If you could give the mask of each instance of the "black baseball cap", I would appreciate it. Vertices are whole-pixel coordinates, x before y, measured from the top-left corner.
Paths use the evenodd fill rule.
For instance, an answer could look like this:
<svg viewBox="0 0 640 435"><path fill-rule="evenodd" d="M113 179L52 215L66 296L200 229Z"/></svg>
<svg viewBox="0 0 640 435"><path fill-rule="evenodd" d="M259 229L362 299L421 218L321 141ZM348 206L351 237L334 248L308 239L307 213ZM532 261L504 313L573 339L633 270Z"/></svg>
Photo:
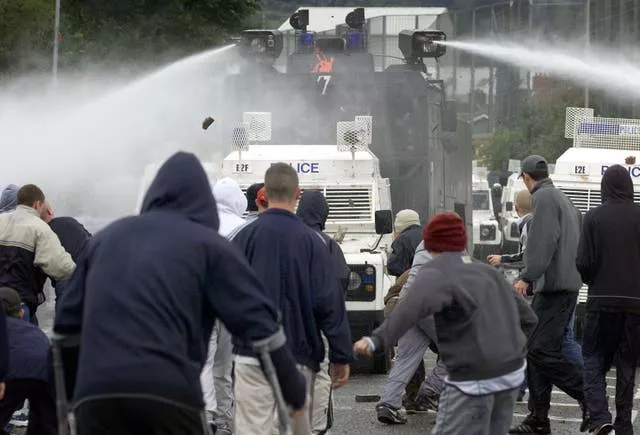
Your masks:
<svg viewBox="0 0 640 435"><path fill-rule="evenodd" d="M545 158L541 156L537 155L530 155L521 161L520 173L519 174L520 178L525 172L529 174L544 171L548 171L548 164Z"/></svg>
<svg viewBox="0 0 640 435"><path fill-rule="evenodd" d="M5 313L12 313L18 311L21 307L21 299L18 293L14 289L7 287L0 287L0 300L3 307Z"/></svg>
<svg viewBox="0 0 640 435"><path fill-rule="evenodd" d="M256 203L258 192L263 186L264 188L264 183L257 183L248 187L246 191L247 205L247 212L257 212L258 210Z"/></svg>

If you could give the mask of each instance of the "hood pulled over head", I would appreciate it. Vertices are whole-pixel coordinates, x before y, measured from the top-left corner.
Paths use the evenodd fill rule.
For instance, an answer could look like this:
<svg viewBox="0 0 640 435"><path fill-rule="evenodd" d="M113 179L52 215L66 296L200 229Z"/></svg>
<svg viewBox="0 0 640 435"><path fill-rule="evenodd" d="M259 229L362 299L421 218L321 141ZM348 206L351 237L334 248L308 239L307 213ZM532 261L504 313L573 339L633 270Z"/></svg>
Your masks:
<svg viewBox="0 0 640 435"><path fill-rule="evenodd" d="M3 190L0 196L0 213L8 212L11 211L17 207L17 197L19 186L12 184L10 184Z"/></svg>
<svg viewBox="0 0 640 435"><path fill-rule="evenodd" d="M306 224L310 227L318 231L323 231L329 214L329 206L325 197L321 192L314 190L305 190L300 198L296 214Z"/></svg>
<svg viewBox="0 0 640 435"><path fill-rule="evenodd" d="M603 203L610 200L627 201L633 202L634 196L633 182L629 173L625 168L620 165L611 165L605 172L601 181L601 199Z"/></svg>
<svg viewBox="0 0 640 435"><path fill-rule="evenodd" d="M206 173L199 160L194 154L185 152L177 152L168 159L160 168L145 195L141 209L141 214L156 211L172 211L184 214L187 218L217 231L219 227L219 220L216 205Z"/></svg>
<svg viewBox="0 0 640 435"><path fill-rule="evenodd" d="M247 200L238 183L234 180L230 178L222 178L213 186L213 192L217 205L218 213L220 221L219 233L224 236L228 235L237 227L245 223L245 221L242 217L247 206Z"/></svg>

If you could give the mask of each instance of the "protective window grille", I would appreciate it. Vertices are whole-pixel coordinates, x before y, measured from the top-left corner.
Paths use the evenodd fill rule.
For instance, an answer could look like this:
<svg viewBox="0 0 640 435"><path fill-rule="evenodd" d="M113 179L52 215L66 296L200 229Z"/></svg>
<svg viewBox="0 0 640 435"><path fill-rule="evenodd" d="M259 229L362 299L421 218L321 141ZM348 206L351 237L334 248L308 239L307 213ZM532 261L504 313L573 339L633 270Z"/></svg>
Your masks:
<svg viewBox="0 0 640 435"><path fill-rule="evenodd" d="M576 119L574 127L574 146L588 148L612 149L636 151L640 150L640 120L636 119L607 118L595 117L582 117Z"/></svg>
<svg viewBox="0 0 640 435"><path fill-rule="evenodd" d="M232 136L232 148L237 151L248 151L249 139L249 124L242 122L235 125L233 129Z"/></svg>
<svg viewBox="0 0 640 435"><path fill-rule="evenodd" d="M248 133L248 141L258 141L263 142L271 140L272 123L271 114L270 112L243 112L243 124L247 125Z"/></svg>
<svg viewBox="0 0 640 435"><path fill-rule="evenodd" d="M594 114L594 110L589 108L585 108L567 107L566 110L565 135L565 138L569 139L573 139L574 137L576 121L577 119L586 118L593 118Z"/></svg>
<svg viewBox="0 0 640 435"><path fill-rule="evenodd" d="M371 117L363 116L356 121L350 122L337 122L337 143L339 151L362 151L366 150L371 142L371 132L372 128L371 123Z"/></svg>
<svg viewBox="0 0 640 435"><path fill-rule="evenodd" d="M373 201L371 188L368 186L327 186L323 188L308 188L308 189L320 191L326 198L329 205L329 221L350 221L369 222L374 220L373 215ZM246 194L246 187L242 187L242 191ZM304 186L300 190L305 191Z"/></svg>
<svg viewBox="0 0 640 435"><path fill-rule="evenodd" d="M561 189L578 209L583 213L585 213L589 210L598 206L601 205L601 194L600 190L586 189L571 189L561 188ZM634 192L634 202L640 206L640 192Z"/></svg>

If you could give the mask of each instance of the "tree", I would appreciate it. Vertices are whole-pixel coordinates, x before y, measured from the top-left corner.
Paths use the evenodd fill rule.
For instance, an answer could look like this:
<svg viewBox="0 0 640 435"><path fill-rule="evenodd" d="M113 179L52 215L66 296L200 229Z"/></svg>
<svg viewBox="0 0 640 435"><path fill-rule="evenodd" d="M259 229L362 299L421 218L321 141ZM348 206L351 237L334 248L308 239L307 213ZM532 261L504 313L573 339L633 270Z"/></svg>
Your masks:
<svg viewBox="0 0 640 435"><path fill-rule="evenodd" d="M0 0L0 72L21 71L28 71L41 68L45 65L50 65L50 59L43 56L46 50L51 47L53 40L54 2L47 0Z"/></svg>
<svg viewBox="0 0 640 435"><path fill-rule="evenodd" d="M554 162L567 149L571 146L571 140L565 138L565 108L578 105L582 102L577 100L570 93L555 97L552 101L534 102L528 104L513 128L498 130L488 142L479 145L476 151L479 160L491 170L503 169L509 159L521 159L531 154L538 154L544 157L550 162Z"/></svg>

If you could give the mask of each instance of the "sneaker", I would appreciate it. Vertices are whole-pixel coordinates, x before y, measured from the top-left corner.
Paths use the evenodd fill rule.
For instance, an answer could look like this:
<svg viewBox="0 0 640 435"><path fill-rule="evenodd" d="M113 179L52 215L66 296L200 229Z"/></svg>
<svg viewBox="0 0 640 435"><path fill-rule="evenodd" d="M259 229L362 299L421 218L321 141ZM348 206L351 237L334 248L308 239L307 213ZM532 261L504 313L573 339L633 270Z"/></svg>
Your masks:
<svg viewBox="0 0 640 435"><path fill-rule="evenodd" d="M392 406L385 403L381 403L376 406L377 419L381 422L389 425L396 424L406 424L407 420L406 414L406 410L403 408L396 408Z"/></svg>
<svg viewBox="0 0 640 435"><path fill-rule="evenodd" d="M434 395L419 395L414 402L411 403L409 407L405 407L408 414L426 413L430 411L434 411L437 412L439 400L439 397Z"/></svg>
<svg viewBox="0 0 640 435"><path fill-rule="evenodd" d="M15 427L27 427L28 425L28 414L22 413L15 413L12 418L9 424Z"/></svg>
<svg viewBox="0 0 640 435"><path fill-rule="evenodd" d="M215 435L232 435L233 433L230 426L227 424L223 424L219 426L218 426L216 431L215 432L214 431Z"/></svg>
<svg viewBox="0 0 640 435"><path fill-rule="evenodd" d="M589 432L595 435L611 435L615 434L615 427L611 424L603 424L596 429Z"/></svg>
<svg viewBox="0 0 640 435"><path fill-rule="evenodd" d="M550 423L548 419L544 420L540 420L530 414L518 425L514 427L509 430L509 434L520 434L539 435L537 434L549 435L551 434Z"/></svg>

